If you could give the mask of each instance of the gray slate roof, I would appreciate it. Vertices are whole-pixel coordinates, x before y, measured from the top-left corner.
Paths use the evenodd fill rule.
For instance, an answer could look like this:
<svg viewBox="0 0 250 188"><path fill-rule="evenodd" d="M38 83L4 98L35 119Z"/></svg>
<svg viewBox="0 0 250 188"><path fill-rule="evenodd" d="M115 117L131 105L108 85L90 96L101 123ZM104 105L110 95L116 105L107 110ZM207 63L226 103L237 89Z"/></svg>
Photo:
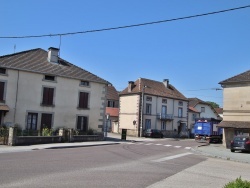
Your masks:
<svg viewBox="0 0 250 188"><path fill-rule="evenodd" d="M46 74L64 77L76 79L80 80L89 81L106 84L108 84L109 83L105 80L87 71L68 62L63 59L59 58L59 63L52 63L48 62L47 57L48 59L48 52L40 48L36 48L38 49L34 49L8 55L0 56L0 67L20 70L38 73L42 74Z"/></svg>
<svg viewBox="0 0 250 188"><path fill-rule="evenodd" d="M229 84L243 82L250 82L250 70L247 71L242 73L227 79L223 81L219 82L219 84Z"/></svg>

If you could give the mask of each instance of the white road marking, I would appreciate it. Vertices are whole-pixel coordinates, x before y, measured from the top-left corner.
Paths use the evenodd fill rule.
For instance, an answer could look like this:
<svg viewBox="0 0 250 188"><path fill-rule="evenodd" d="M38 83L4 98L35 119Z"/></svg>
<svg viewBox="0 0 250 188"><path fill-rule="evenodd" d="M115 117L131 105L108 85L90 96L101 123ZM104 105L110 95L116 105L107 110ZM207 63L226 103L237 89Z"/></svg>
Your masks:
<svg viewBox="0 0 250 188"><path fill-rule="evenodd" d="M173 145L163 145L169 147Z"/></svg>
<svg viewBox="0 0 250 188"><path fill-rule="evenodd" d="M188 155L193 154L189 152L186 153L184 153L176 155L166 157L155 160L152 161L155 162L161 162L174 159L177 158L178 158Z"/></svg>
<svg viewBox="0 0 250 188"><path fill-rule="evenodd" d="M192 148L190 147L185 147L185 149L189 150L190 149Z"/></svg>
<svg viewBox="0 0 250 188"><path fill-rule="evenodd" d="M147 143L149 144L144 144L147 145L152 145L154 143Z"/></svg>
<svg viewBox="0 0 250 188"><path fill-rule="evenodd" d="M183 146L174 146L175 148L179 148Z"/></svg>
<svg viewBox="0 0 250 188"><path fill-rule="evenodd" d="M159 146L163 144L154 144Z"/></svg>

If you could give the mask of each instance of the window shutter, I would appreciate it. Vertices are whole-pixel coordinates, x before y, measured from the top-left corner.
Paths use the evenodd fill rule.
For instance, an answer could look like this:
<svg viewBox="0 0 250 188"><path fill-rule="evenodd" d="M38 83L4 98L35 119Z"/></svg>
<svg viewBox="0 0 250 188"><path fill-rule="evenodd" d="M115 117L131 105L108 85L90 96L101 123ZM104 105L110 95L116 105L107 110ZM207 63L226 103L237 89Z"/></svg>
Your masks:
<svg viewBox="0 0 250 188"><path fill-rule="evenodd" d="M4 88L5 82L0 82L0 101L3 101L4 99Z"/></svg>
<svg viewBox="0 0 250 188"><path fill-rule="evenodd" d="M88 96L89 94L84 92L80 92L79 101L79 108L88 108Z"/></svg>

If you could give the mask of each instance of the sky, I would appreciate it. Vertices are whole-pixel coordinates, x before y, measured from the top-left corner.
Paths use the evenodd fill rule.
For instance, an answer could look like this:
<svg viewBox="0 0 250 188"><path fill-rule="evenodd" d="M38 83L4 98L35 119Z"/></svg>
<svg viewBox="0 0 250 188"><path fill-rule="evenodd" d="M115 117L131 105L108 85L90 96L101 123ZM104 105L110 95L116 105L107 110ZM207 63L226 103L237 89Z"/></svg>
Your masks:
<svg viewBox="0 0 250 188"><path fill-rule="evenodd" d="M50 47L60 48L60 57L110 82L119 91L125 89L130 81L135 81L139 78L145 78L161 82L165 79L169 79L170 83L188 98L195 97L205 101L212 101L223 107L223 90L216 90L221 87L219 82L244 72L250 69L250 7L238 10L205 16L123 29L72 35L56 36L33 38L1 38L1 37L10 37L70 33L152 22L196 15L250 5L250 0L219 0L215 1L207 0L110 0L45 0L41 1L27 0L0 0L0 52L0 56L37 48L46 50Z"/></svg>

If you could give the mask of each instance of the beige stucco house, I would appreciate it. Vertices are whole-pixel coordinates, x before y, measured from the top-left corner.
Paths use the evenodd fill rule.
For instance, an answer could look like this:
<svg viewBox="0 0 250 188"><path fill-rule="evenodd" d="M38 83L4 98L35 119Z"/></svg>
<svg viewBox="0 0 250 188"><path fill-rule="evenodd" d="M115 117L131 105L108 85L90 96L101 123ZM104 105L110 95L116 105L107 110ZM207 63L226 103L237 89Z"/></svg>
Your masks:
<svg viewBox="0 0 250 188"><path fill-rule="evenodd" d="M58 57L58 48L49 48L48 51L39 48L8 55L0 56L0 123L9 125L18 124L20 128L31 130L40 130L46 127L55 129L65 127L86 131L91 128L101 133L104 124L105 114L106 89L108 82L97 76Z"/></svg>
<svg viewBox="0 0 250 188"><path fill-rule="evenodd" d="M155 129L162 130L166 137L172 137L178 134L181 136L187 136L188 102L187 98L177 90L174 86L170 84L168 79L165 79L161 82L143 78L139 78L138 80L129 82L128 87L123 90L119 95L120 102L119 123L120 129L127 129L127 134L135 136L143 136L144 131L148 129Z"/></svg>
<svg viewBox="0 0 250 188"><path fill-rule="evenodd" d="M250 94L249 96L250 90L250 70L245 72L225 80L219 83L223 88L223 121L218 125L224 128L223 142L226 147L230 147L230 142L235 135L243 134L250 135Z"/></svg>

